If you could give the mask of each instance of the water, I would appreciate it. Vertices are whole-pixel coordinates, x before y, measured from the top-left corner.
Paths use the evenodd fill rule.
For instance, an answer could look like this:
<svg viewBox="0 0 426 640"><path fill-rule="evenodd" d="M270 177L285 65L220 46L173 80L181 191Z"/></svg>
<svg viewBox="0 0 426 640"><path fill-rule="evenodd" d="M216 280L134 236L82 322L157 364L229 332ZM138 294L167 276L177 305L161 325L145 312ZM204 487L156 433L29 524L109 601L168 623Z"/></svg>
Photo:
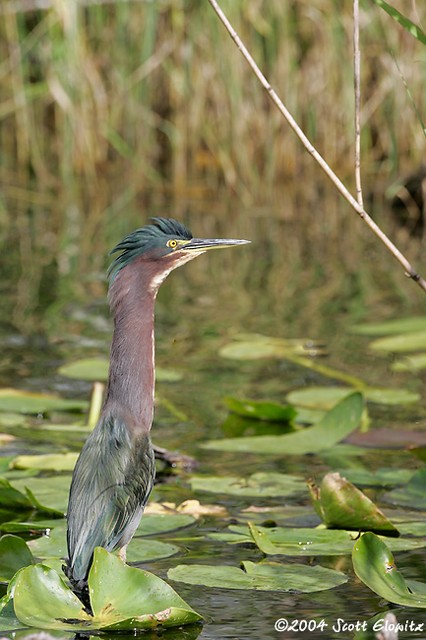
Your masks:
<svg viewBox="0 0 426 640"><path fill-rule="evenodd" d="M234 214L226 221L190 213L189 222L195 235L251 238L252 245L225 252L212 252L172 274L159 292L156 317L157 364L183 372L181 382L157 384L158 404L153 434L155 443L196 457L200 474L247 475L256 471L275 471L320 477L329 468L323 458L240 455L200 449L198 443L223 435L222 424L228 413L222 399L227 395L284 402L286 392L311 384L330 384L330 380L282 359L241 362L222 359L217 351L234 336L248 331L279 337L303 337L317 340L327 345L325 363L377 385L415 390L422 394L421 404L386 408L371 404L372 428L423 429L426 425L422 374L396 374L389 370L390 358L374 355L368 348L368 338L352 335L348 329L355 322L424 313L424 295L399 272L397 265L342 206L340 218L313 211L311 224L298 222L297 213L285 222L278 207ZM68 397L88 397L91 385L66 379L57 374L58 365L80 357L108 354L111 328L105 298L105 287L101 270L76 275L78 282L71 283L69 275L56 274L55 296L40 289L38 296L28 296L32 274L21 274L18 268L7 284L1 316L2 366L0 384L33 390L55 392ZM175 584L177 591L208 620L198 637L206 640L310 637L315 638L354 637L352 629L341 630L339 619L346 623L366 620L389 606L355 579L349 557L319 558L320 564L346 572L350 582L332 590L311 594L298 594L214 589ZM199 500L226 506L228 517L202 519L196 528L197 540L182 543L182 556L147 564L146 568L165 578L168 567L184 562L238 564L242 560L258 561L263 557L257 550L206 540L204 533L224 528L244 507L261 501L200 493ZM183 475L155 489L154 499L180 501L194 497ZM425 550L398 555L398 565L410 576L424 581ZM53 450L57 447L18 439L2 446L2 455ZM400 466L400 452L365 452L367 467ZM294 621L325 621L325 626L306 631L303 623L295 623L293 631L276 632L274 625L279 617ZM397 609L397 619L423 623L421 610ZM198 629L160 633L166 638L197 637ZM401 633L400 638L426 637L425 631ZM406 456L403 464L419 467L420 463ZM185 421L169 411L170 404L186 417ZM220 207L204 203L201 211ZM94 240L93 253L104 242ZM71 637L64 633L54 637Z"/></svg>

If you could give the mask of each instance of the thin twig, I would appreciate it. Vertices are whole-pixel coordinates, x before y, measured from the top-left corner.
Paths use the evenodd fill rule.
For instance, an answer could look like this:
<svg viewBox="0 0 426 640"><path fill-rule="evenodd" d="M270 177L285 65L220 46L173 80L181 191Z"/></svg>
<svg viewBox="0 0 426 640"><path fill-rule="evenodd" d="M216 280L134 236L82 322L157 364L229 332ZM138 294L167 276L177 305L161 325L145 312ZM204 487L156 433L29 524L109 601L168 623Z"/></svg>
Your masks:
<svg viewBox="0 0 426 640"><path fill-rule="evenodd" d="M349 191L312 144L265 77L222 10L216 0L208 0L231 37L263 87L295 133L299 138L306 149L316 161L341 194L392 254L404 269L407 276L412 279L426 292L426 282L413 268L410 263L368 214Z"/></svg>
<svg viewBox="0 0 426 640"><path fill-rule="evenodd" d="M355 179L357 200L360 206L363 207L363 199L361 179L361 138L360 115L360 54L359 31L359 0L353 0L353 39L354 61L354 105L355 149Z"/></svg>

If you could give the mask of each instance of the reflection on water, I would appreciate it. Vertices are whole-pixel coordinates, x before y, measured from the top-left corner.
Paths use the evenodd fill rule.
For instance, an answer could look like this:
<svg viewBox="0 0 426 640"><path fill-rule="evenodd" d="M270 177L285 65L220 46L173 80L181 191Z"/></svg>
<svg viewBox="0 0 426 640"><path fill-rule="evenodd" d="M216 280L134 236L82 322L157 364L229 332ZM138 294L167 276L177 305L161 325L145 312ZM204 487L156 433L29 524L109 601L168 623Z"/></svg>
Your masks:
<svg viewBox="0 0 426 640"><path fill-rule="evenodd" d="M386 358L371 355L366 338L348 333L349 324L362 319L374 320L424 312L425 296L403 276L395 262L341 203L332 198L324 207L308 192L304 201L299 195L296 207L288 196L274 208L247 211L228 202L183 203L168 213L184 220L196 236L248 238L252 244L237 251L209 253L171 275L159 292L156 316L157 364L182 371L182 381L157 384L158 404L153 436L157 444L196 456L202 473L245 474L260 470L284 471L305 477L323 473L327 465L314 457L273 458L251 455L245 457L198 449L199 441L222 436L221 424L228 414L222 400L225 395L282 402L287 391L307 384L327 382L318 374L281 360L236 363L219 357L217 352L232 336L249 331L281 337L308 337L328 344L327 363L373 384L404 385L422 392L422 377L390 372ZM68 396L88 397L90 385L60 377L56 370L64 361L108 353L111 330L105 294L106 252L124 233L146 221L132 211L126 220L99 230L90 243L79 244L78 238L67 239L64 247L47 243L32 253L31 265L20 246L12 247L2 265L3 300L0 313L2 366L0 384L53 392ZM352 578L347 585L319 594L304 595L218 590L174 584L183 598L208 618L199 638L214 639L297 637L273 630L277 617L363 620L384 609L382 601ZM201 540L185 545L184 562L219 562L237 565L240 560L262 558L257 551ZM422 407L371 408L373 426L420 428L426 425L426 413ZM172 482L156 491L156 498L180 501L193 496L185 484ZM403 565L424 577L425 551L403 554ZM176 640L197 638L199 627L159 632L160 637ZM3 452L44 450L45 445L23 440L3 447ZM380 460L371 455L371 466L398 466L398 454L384 453ZM321 563L351 573L348 557L321 561ZM164 577L168 568L179 562L170 560L150 564L146 567ZM243 506L237 499L220 498L231 516ZM226 526L230 520L201 522L199 531ZM167 401L186 415L189 421L180 421L167 409ZM308 637L335 637L318 631ZM29 633L19 632L13 637L25 639ZM52 633L53 637L68 638L72 636ZM228 217L215 214L228 209ZM205 501L215 501L212 493ZM412 620L420 617L412 611ZM143 638L159 637L154 633Z"/></svg>

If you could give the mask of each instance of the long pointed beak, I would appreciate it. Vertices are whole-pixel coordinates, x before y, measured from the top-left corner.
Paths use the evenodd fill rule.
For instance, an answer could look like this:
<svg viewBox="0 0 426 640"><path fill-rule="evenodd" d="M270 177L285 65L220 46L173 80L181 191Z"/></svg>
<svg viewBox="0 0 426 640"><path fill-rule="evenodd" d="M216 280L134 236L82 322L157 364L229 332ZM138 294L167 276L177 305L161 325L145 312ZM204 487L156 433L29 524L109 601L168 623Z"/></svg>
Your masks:
<svg viewBox="0 0 426 640"><path fill-rule="evenodd" d="M193 238L186 244L182 248L183 250L196 251L204 251L212 249L216 249L225 248L233 246L242 245L250 243L250 241L241 239L211 239Z"/></svg>

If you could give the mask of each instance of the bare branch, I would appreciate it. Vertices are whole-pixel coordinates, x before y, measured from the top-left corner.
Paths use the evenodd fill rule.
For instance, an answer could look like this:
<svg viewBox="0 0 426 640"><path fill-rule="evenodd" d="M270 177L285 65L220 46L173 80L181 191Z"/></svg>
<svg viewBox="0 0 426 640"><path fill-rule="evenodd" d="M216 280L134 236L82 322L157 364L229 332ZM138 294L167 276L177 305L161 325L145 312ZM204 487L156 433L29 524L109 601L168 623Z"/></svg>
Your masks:
<svg viewBox="0 0 426 640"><path fill-rule="evenodd" d="M360 115L360 55L359 32L359 0L353 0L353 38L354 60L354 95L355 111L354 115L355 135L355 179L357 200L360 206L363 207L363 199L361 179L361 138Z"/></svg>
<svg viewBox="0 0 426 640"><path fill-rule="evenodd" d="M407 259L373 220L345 186L321 155L312 144L265 77L224 13L216 0L208 0L231 37L263 87L295 133L299 138L306 149L312 156L340 193L374 233L382 242L404 269L407 276L412 279L426 292L426 281L414 269Z"/></svg>

